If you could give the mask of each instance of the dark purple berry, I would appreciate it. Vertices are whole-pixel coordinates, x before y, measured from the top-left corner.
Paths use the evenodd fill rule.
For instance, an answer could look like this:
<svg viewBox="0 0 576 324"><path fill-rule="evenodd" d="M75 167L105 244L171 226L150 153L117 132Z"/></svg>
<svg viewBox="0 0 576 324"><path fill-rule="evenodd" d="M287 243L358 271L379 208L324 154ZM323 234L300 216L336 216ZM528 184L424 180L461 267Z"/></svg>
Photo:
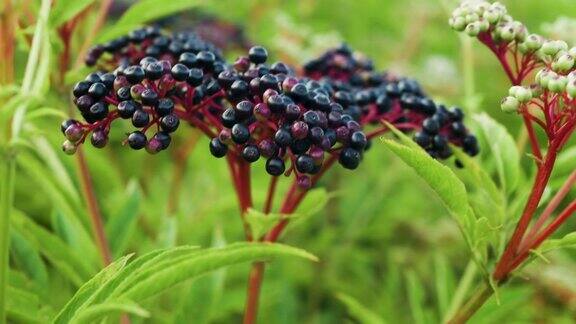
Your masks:
<svg viewBox="0 0 576 324"><path fill-rule="evenodd" d="M266 170L270 175L275 176L279 176L284 173L285 169L285 165L283 160L277 157L273 157L269 159L268 159L266 163Z"/></svg>
<svg viewBox="0 0 576 324"><path fill-rule="evenodd" d="M228 147L217 138L214 138L210 141L209 148L212 155L218 158L224 157L228 151Z"/></svg>
<svg viewBox="0 0 576 324"><path fill-rule="evenodd" d="M94 147L98 148L102 148L107 144L108 140L108 136L106 132L102 130L97 130L92 133L91 138L91 142Z"/></svg>
<svg viewBox="0 0 576 324"><path fill-rule="evenodd" d="M158 95L154 90L150 89L145 89L141 94L141 100L143 105L146 106L156 106L158 102Z"/></svg>
<svg viewBox="0 0 576 324"><path fill-rule="evenodd" d="M167 98L163 98L158 101L158 104L155 109L156 113L161 117L166 116L172 113L174 109L174 103L171 99Z"/></svg>
<svg viewBox="0 0 576 324"><path fill-rule="evenodd" d="M349 169L356 169L358 166L360 162L361 158L360 152L352 148L345 148L340 152L339 161L339 162L344 168Z"/></svg>
<svg viewBox="0 0 576 324"><path fill-rule="evenodd" d="M362 151L366 146L367 144L367 140L366 136L363 132L359 131L356 131L351 135L350 140L350 146L355 149Z"/></svg>
<svg viewBox="0 0 576 324"><path fill-rule="evenodd" d="M298 157L295 164L298 171L302 173L309 173L313 171L315 166L314 159L308 155L304 154L303 154L299 156Z"/></svg>
<svg viewBox="0 0 576 324"><path fill-rule="evenodd" d="M121 118L126 119L132 118L135 112L141 108L139 104L136 102L132 100L126 100L128 101L123 101L119 103L117 107L118 113Z"/></svg>
<svg viewBox="0 0 576 324"><path fill-rule="evenodd" d="M266 49L260 46L255 46L249 49L249 51L248 56L251 62L255 64L261 64L267 61L268 55Z"/></svg>
<svg viewBox="0 0 576 324"><path fill-rule="evenodd" d="M132 116L132 123L134 127L140 128L144 127L148 125L150 121L150 117L148 113L146 111L142 110L135 110L135 111Z"/></svg>
<svg viewBox="0 0 576 324"><path fill-rule="evenodd" d="M232 139L235 143L239 144L243 144L247 142L248 141L250 137L250 133L248 129L245 125L241 124L236 124L231 128Z"/></svg>
<svg viewBox="0 0 576 324"><path fill-rule="evenodd" d="M73 89L73 95L77 98L88 93L88 89L91 87L92 83L88 81L81 81L77 83L76 84Z"/></svg>
<svg viewBox="0 0 576 324"><path fill-rule="evenodd" d="M128 137L128 143L131 148L136 150L140 150L146 146L147 140L146 136L143 132L139 131L135 131L131 133L130 133Z"/></svg>
<svg viewBox="0 0 576 324"><path fill-rule="evenodd" d="M178 127L180 122L179 118L175 115L174 114L170 114L165 116L160 119L160 126L162 130L168 133L171 133L175 131Z"/></svg>
<svg viewBox="0 0 576 324"><path fill-rule="evenodd" d="M241 155L245 161L252 163L258 160L260 156L260 153L258 147L254 145L248 145L243 148Z"/></svg>

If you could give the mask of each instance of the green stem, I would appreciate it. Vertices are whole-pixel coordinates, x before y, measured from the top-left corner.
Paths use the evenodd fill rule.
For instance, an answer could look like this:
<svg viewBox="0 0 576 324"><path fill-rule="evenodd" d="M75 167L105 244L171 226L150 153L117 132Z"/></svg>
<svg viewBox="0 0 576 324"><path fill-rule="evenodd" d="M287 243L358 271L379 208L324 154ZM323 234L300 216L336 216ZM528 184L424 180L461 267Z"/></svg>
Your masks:
<svg viewBox="0 0 576 324"><path fill-rule="evenodd" d="M7 323L6 313L7 295L6 293L8 284L9 260L10 230L10 219L14 197L15 161L15 156L10 153L6 153L0 172L0 247L0 324Z"/></svg>
<svg viewBox="0 0 576 324"><path fill-rule="evenodd" d="M449 307L443 319L443 323L447 322L460 308L464 302L466 296L469 291L477 272L477 268L476 264L474 260L470 260L468 264L460 281L459 282Z"/></svg>
<svg viewBox="0 0 576 324"><path fill-rule="evenodd" d="M487 284L483 282L482 286L475 290L475 293L472 297L447 323L450 324L457 324L466 323L486 302L493 294L493 289Z"/></svg>

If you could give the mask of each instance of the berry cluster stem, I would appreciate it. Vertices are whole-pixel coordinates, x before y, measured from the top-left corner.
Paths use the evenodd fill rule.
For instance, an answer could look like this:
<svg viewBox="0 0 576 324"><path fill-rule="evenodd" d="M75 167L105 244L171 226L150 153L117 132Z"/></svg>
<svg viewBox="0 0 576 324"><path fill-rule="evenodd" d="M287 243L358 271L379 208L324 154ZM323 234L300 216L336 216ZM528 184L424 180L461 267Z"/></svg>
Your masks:
<svg viewBox="0 0 576 324"><path fill-rule="evenodd" d="M88 207L93 234L104 265L105 266L111 263L112 258L105 232L102 215L97 200L93 187L93 183L85 156L81 148L79 148L77 152L77 161L79 165L79 172L84 198Z"/></svg>

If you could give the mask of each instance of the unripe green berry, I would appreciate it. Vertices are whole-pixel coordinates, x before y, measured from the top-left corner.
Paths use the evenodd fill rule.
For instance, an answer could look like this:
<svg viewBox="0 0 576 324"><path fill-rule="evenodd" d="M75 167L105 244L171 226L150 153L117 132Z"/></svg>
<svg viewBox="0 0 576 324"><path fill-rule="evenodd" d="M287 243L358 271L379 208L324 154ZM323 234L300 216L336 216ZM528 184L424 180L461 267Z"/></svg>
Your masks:
<svg viewBox="0 0 576 324"><path fill-rule="evenodd" d="M509 89L508 93L510 97L511 96L516 97L518 92L522 87L523 86L513 86Z"/></svg>
<svg viewBox="0 0 576 324"><path fill-rule="evenodd" d="M458 16L450 18L449 24L452 28L457 31L464 31L466 27L466 21L463 17L459 16Z"/></svg>
<svg viewBox="0 0 576 324"><path fill-rule="evenodd" d="M532 34L528 36L527 35L526 39L523 44L525 44L528 50L532 51L536 51L542 47L543 41L542 37L536 34Z"/></svg>
<svg viewBox="0 0 576 324"><path fill-rule="evenodd" d="M485 19L484 18L480 18L478 21L480 27L480 31L483 32L485 32L489 30L490 26L489 22Z"/></svg>
<svg viewBox="0 0 576 324"><path fill-rule="evenodd" d="M508 42L512 41L515 37L515 29L510 24L506 24L500 29L499 30L499 34L501 39L507 42Z"/></svg>
<svg viewBox="0 0 576 324"><path fill-rule="evenodd" d="M548 84L548 89L553 92L558 93L564 92L566 90L566 86L568 82L568 80L565 76L559 75L554 76L556 77L551 78L551 79Z"/></svg>
<svg viewBox="0 0 576 324"><path fill-rule="evenodd" d="M501 12L498 11L493 9L488 9L482 14L483 18L487 20L490 24L494 24L498 22L500 19L502 15L501 16Z"/></svg>
<svg viewBox="0 0 576 324"><path fill-rule="evenodd" d="M466 18L466 23L469 24L473 23L479 20L479 15L475 13L471 13L467 15L466 14L465 20Z"/></svg>
<svg viewBox="0 0 576 324"><path fill-rule="evenodd" d="M515 21L513 22L512 23L512 27L514 30L514 36L516 41L519 42L523 42L526 38L528 34L527 28L520 22L516 21Z"/></svg>
<svg viewBox="0 0 576 324"><path fill-rule="evenodd" d="M532 98L532 94L530 89L523 87L519 87L516 92L515 95L516 98L522 103L524 103L530 101Z"/></svg>
<svg viewBox="0 0 576 324"><path fill-rule="evenodd" d="M544 88L548 88L548 85L552 79L556 76L556 73L547 69L542 69L537 73L536 78L537 83Z"/></svg>
<svg viewBox="0 0 576 324"><path fill-rule="evenodd" d="M517 112L520 106L520 102L515 97L509 96L505 98L504 98L501 103L501 110L507 113L513 113Z"/></svg>
<svg viewBox="0 0 576 324"><path fill-rule="evenodd" d="M569 54L565 51L564 53L558 56L557 56L556 60L552 63L552 67L555 71L560 72L567 72L571 70L573 68L575 61L574 57Z"/></svg>
<svg viewBox="0 0 576 324"><path fill-rule="evenodd" d="M65 154L72 155L76 152L77 148L77 146L72 142L68 140L66 140L62 145L62 149Z"/></svg>
<svg viewBox="0 0 576 324"><path fill-rule="evenodd" d="M490 4L486 2L482 2L477 4L474 10L477 15L482 16L484 12L485 12L490 8Z"/></svg>
<svg viewBox="0 0 576 324"><path fill-rule="evenodd" d="M567 83L566 87L566 91L569 96L573 99L576 98L576 80L571 80Z"/></svg>
<svg viewBox="0 0 576 324"><path fill-rule="evenodd" d="M543 44L541 49L543 53L547 55L554 56L559 52L563 50L567 50L568 46L566 42L562 41L548 41Z"/></svg>
<svg viewBox="0 0 576 324"><path fill-rule="evenodd" d="M465 31L466 34L472 37L477 37L480 32L480 23L478 22L474 22L467 25Z"/></svg>
<svg viewBox="0 0 576 324"><path fill-rule="evenodd" d="M576 57L576 47L573 47L568 50L568 54L573 55L571 56Z"/></svg>

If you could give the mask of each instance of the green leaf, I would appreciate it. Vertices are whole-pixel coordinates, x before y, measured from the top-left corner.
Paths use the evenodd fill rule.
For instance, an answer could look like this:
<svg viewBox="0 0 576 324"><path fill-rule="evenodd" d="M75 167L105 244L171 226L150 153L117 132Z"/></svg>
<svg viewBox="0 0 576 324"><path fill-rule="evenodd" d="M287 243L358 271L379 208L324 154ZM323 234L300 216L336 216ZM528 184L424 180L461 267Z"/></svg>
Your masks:
<svg viewBox="0 0 576 324"><path fill-rule="evenodd" d="M498 175L502 186L504 188L504 192L508 193L512 192L516 189L519 182L520 174L520 157L513 137L508 132L505 127L500 124L486 114L483 113L472 116L479 128L479 135L483 136L485 142L490 148L490 156L494 158Z"/></svg>
<svg viewBox="0 0 576 324"><path fill-rule="evenodd" d="M208 249L203 251L190 257L160 269L147 278L139 281L120 296L133 300L142 300L155 295L175 285L184 281L222 267L245 262L256 261L262 261L279 256L297 256L316 261L316 257L302 250L284 245L280 244L260 243L235 243L224 248Z"/></svg>
<svg viewBox="0 0 576 324"><path fill-rule="evenodd" d="M169 1L157 0L142 0L130 6L130 7L113 27L105 30L97 39L98 42L106 41L123 34L141 25L182 11L191 9L200 5L205 1L199 0L173 0Z"/></svg>
<svg viewBox="0 0 576 324"><path fill-rule="evenodd" d="M50 22L53 27L57 27L71 19L93 3L96 1L94 0L58 0L55 4L52 10L51 18Z"/></svg>
<svg viewBox="0 0 576 324"><path fill-rule="evenodd" d="M93 296L101 286L113 278L115 274L116 274L124 268L130 256L126 256L112 263L105 268L81 286L72 298L68 302L52 323L69 323L72 318L76 315L76 311L81 308L87 300Z"/></svg>
<svg viewBox="0 0 576 324"><path fill-rule="evenodd" d="M416 275L413 271L408 271L406 275L407 291L408 295L408 299L412 316L414 323L419 324L426 323L426 319L424 305L425 292L423 287Z"/></svg>
<svg viewBox="0 0 576 324"><path fill-rule="evenodd" d="M36 294L10 286L8 286L6 291L7 295L7 312L9 323L15 322L22 323L47 323L46 312L41 312L42 305L39 298Z"/></svg>
<svg viewBox="0 0 576 324"><path fill-rule="evenodd" d="M17 230L11 230L11 243L10 248L11 248L14 261L24 273L34 281L38 287L46 287L48 282L48 272L38 250L33 247Z"/></svg>
<svg viewBox="0 0 576 324"><path fill-rule="evenodd" d="M123 314L129 314L145 318L149 317L150 313L132 301L112 301L88 307L76 316L69 322L77 324L88 323L95 323L104 318L110 315Z"/></svg>
<svg viewBox="0 0 576 324"><path fill-rule="evenodd" d="M365 324L384 324L385 322L380 316L370 310L363 305L351 296L339 292L336 296L339 301L343 303L346 307L347 311L349 315L360 323Z"/></svg>
<svg viewBox="0 0 576 324"><path fill-rule="evenodd" d="M65 119L69 117L64 111L54 108L47 107L43 107L41 108L35 109L26 113L26 119L27 121L31 121L37 119L43 119L47 117L52 117L60 119Z"/></svg>
<svg viewBox="0 0 576 324"><path fill-rule="evenodd" d="M106 225L106 232L109 239L109 245L114 257L116 258L123 255L128 244L130 236L132 232L138 216L141 198L141 193L136 181L131 181L127 186L123 205L113 209L118 211L108 221Z"/></svg>
<svg viewBox="0 0 576 324"><path fill-rule="evenodd" d="M255 209L249 208L245 215L245 219L250 227L253 237L258 238L262 237L282 219L289 215L276 214L274 213L266 214Z"/></svg>
<svg viewBox="0 0 576 324"><path fill-rule="evenodd" d="M109 302L121 300L131 300L138 303L189 279L193 279L211 271L235 264L254 261L264 261L277 256L297 256L313 260L317 260L314 256L302 250L280 244L258 243L237 243L225 247L200 250L195 247L186 246L155 251L138 258L126 266L127 257L116 262L106 268L81 287L56 318L53 323L67 323L73 318L88 308Z"/></svg>
<svg viewBox="0 0 576 324"><path fill-rule="evenodd" d="M445 256L441 254L436 254L434 257L434 268L436 293L438 302L438 310L439 314L445 314L449 307L451 296L453 296L455 284L454 274Z"/></svg>
<svg viewBox="0 0 576 324"><path fill-rule="evenodd" d="M419 148L409 147L386 139L382 141L388 148L419 174L438 195L452 216L462 225L468 223L466 219L469 207L466 189L464 185L458 178L451 169L430 157L425 151Z"/></svg>
<svg viewBox="0 0 576 324"><path fill-rule="evenodd" d="M549 239L544 241L538 249L539 253L544 253L559 249L566 248L576 248L576 232L572 232L567 234L563 237L559 239Z"/></svg>
<svg viewBox="0 0 576 324"><path fill-rule="evenodd" d="M86 259L79 255L58 237L36 224L26 216L20 212L14 212L11 222L14 227L28 242L51 262L59 271L67 276L74 284L79 285L92 275L93 271L91 267L86 261Z"/></svg>

